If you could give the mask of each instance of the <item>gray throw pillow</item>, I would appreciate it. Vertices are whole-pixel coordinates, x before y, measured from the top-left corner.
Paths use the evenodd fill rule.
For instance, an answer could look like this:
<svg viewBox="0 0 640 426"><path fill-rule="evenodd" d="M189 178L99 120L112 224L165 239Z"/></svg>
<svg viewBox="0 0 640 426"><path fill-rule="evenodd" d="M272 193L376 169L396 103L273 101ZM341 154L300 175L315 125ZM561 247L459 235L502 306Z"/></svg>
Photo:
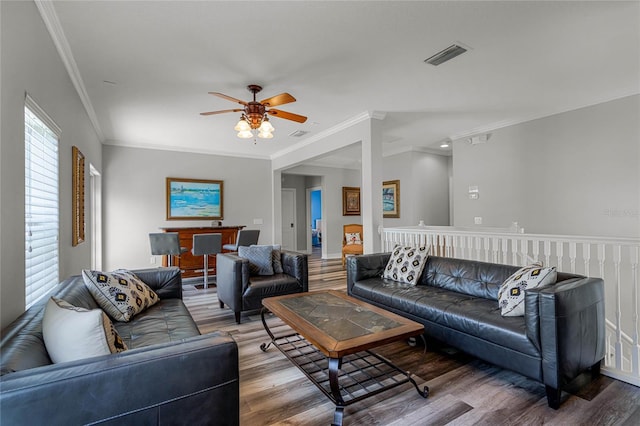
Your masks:
<svg viewBox="0 0 640 426"><path fill-rule="evenodd" d="M247 259L249 262L249 267L251 275L273 275L274 271L272 263L272 254L273 250L272 246L251 246L249 247L241 246L237 248L239 257Z"/></svg>
<svg viewBox="0 0 640 426"><path fill-rule="evenodd" d="M277 244L275 245L253 245L250 247L259 247L261 246L272 247L272 260L273 272L276 274L283 273L283 267L281 259L281 245Z"/></svg>

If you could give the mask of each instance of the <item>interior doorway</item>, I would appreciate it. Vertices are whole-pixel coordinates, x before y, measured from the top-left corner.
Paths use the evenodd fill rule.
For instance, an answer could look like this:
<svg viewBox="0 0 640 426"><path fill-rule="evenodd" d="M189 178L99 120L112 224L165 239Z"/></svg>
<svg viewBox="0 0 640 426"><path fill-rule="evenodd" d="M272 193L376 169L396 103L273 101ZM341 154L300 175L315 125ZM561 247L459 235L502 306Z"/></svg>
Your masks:
<svg viewBox="0 0 640 426"><path fill-rule="evenodd" d="M312 187L307 189L307 218L308 222L307 231L308 229L307 239L308 243L307 248L309 252L317 251L321 251L322 243L322 227L323 223L322 216L322 187Z"/></svg>

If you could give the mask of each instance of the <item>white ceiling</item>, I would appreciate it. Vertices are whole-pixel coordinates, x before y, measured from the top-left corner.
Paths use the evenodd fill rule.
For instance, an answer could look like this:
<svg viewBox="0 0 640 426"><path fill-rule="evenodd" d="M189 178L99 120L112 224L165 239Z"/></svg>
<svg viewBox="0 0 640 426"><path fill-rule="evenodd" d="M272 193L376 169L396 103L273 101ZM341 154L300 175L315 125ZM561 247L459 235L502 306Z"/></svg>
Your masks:
<svg viewBox="0 0 640 426"><path fill-rule="evenodd" d="M258 1L54 1L54 9L71 52L106 144L248 156L265 158L367 111L383 112L385 150L438 149L440 142L633 94L640 93L640 3L604 1L570 2L346 1L336 2ZM274 140L239 140L232 129L241 114L235 113L202 117L199 112L234 108L238 105L206 93L214 90L239 99L250 100L246 85L254 83L265 87L259 99L289 91L298 101L278 108L310 117L305 125L274 118ZM455 42L469 46L472 50L436 68L422 61ZM287 136L298 129L311 132L301 139Z"/></svg>

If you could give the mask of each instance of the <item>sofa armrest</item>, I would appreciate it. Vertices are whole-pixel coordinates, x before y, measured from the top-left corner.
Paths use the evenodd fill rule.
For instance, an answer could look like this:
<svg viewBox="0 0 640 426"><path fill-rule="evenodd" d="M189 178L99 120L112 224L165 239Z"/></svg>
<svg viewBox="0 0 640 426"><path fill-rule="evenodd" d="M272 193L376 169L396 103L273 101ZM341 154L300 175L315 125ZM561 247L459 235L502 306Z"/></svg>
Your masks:
<svg viewBox="0 0 640 426"><path fill-rule="evenodd" d="M216 282L218 299L229 306L234 311L242 311L242 297L249 284L250 273L248 260L240 257L235 253L220 253L216 255Z"/></svg>
<svg viewBox="0 0 640 426"><path fill-rule="evenodd" d="M604 284L601 278L574 278L543 288L539 293L540 337L543 361L543 377L545 385L558 389L586 369L601 361L605 355L605 317Z"/></svg>
<svg viewBox="0 0 640 426"><path fill-rule="evenodd" d="M301 287L303 292L308 292L308 257L306 254L283 250L281 258L284 273L290 276L295 277Z"/></svg>
<svg viewBox="0 0 640 426"><path fill-rule="evenodd" d="M350 294L354 283L361 280L376 277L381 277L390 257L391 253L375 253L349 257L346 259L347 279L347 286L348 294Z"/></svg>
<svg viewBox="0 0 640 426"><path fill-rule="evenodd" d="M0 424L30 424L42 422L52 425L86 424L108 420L114 423L131 424L151 423L156 424L239 424L239 377L237 344L229 334L219 332L168 343L130 350L116 355L109 355L25 370L3 376L0 394Z"/></svg>
<svg viewBox="0 0 640 426"><path fill-rule="evenodd" d="M152 268L135 270L131 271L134 273L153 290L157 293L160 299L174 298L178 298L182 299L182 282L180 269L176 267L165 267L161 268Z"/></svg>

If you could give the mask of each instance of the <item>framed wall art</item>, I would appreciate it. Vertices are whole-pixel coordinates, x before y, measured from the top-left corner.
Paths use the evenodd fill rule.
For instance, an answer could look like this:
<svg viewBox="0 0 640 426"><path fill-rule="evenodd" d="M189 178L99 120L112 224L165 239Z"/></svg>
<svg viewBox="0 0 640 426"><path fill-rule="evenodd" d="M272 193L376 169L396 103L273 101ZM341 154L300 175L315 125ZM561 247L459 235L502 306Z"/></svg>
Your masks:
<svg viewBox="0 0 640 426"><path fill-rule="evenodd" d="M76 146L72 146L72 246L76 246L85 241L85 157Z"/></svg>
<svg viewBox="0 0 640 426"><path fill-rule="evenodd" d="M343 203L343 216L359 215L361 214L360 199L360 187L342 187Z"/></svg>
<svg viewBox="0 0 640 426"><path fill-rule="evenodd" d="M392 180L390 181L384 181L382 190L383 218L400 218L400 180Z"/></svg>
<svg viewBox="0 0 640 426"><path fill-rule="evenodd" d="M175 178L168 177L166 180L166 220L223 220L223 199L224 201L223 181L219 180L207 180L197 179Z"/></svg>

